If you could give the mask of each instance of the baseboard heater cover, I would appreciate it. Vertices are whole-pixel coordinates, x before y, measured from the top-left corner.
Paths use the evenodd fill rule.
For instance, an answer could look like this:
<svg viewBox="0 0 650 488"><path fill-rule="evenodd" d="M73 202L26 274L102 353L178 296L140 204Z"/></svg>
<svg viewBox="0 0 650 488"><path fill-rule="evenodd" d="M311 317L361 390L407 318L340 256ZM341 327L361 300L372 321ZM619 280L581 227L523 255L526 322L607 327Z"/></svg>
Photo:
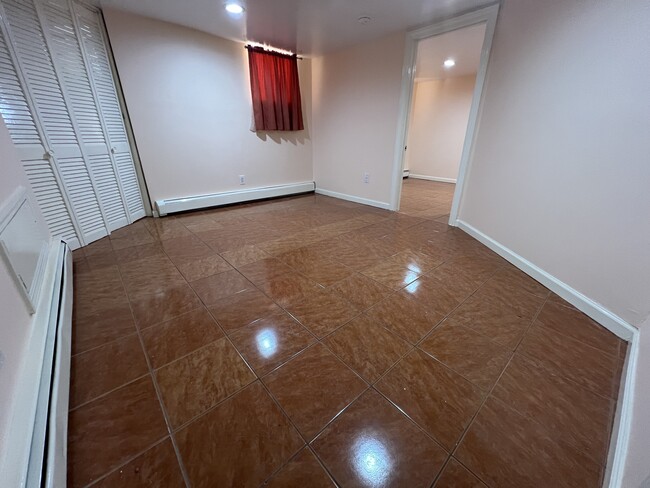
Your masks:
<svg viewBox="0 0 650 488"><path fill-rule="evenodd" d="M168 214L191 210L252 201L269 198L292 195L315 191L315 185L313 181L305 182L288 184L210 194L188 197L157 200L156 205L159 216L164 216Z"/></svg>
<svg viewBox="0 0 650 488"><path fill-rule="evenodd" d="M63 242L54 240L49 245L43 288L32 324L33 330L26 346L27 353L14 396L12 419L4 442L10 447L0 465L0 486L11 486L33 488L57 488L66 486L68 409L71 351L72 305L72 257L69 247Z"/></svg>

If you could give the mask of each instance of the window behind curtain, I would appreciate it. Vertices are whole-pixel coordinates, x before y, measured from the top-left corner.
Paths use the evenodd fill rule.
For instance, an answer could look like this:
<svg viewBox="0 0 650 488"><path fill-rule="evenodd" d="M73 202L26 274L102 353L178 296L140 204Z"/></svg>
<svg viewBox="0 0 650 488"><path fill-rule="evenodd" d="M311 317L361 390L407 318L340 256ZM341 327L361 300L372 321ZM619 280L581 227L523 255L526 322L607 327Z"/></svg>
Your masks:
<svg viewBox="0 0 650 488"><path fill-rule="evenodd" d="M254 124L254 131L296 131L304 129L303 121L297 62L297 55L288 55L267 51L261 48L248 46L248 52Z"/></svg>

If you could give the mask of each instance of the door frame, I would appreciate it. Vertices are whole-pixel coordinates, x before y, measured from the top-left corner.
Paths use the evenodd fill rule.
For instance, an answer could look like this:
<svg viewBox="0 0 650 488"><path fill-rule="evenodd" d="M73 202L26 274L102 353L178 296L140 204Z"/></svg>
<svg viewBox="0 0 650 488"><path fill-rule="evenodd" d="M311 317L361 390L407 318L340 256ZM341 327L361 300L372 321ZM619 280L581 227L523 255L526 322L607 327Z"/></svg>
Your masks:
<svg viewBox="0 0 650 488"><path fill-rule="evenodd" d="M406 36L404 63L402 73L402 82L399 106L397 132L393 170L393 185L391 193L390 208L395 211L399 210L405 157L405 147L407 143L409 120L414 88L415 70L418 42L424 39L481 23L486 23L486 27L479 65L472 100L456 185L448 225L457 226L458 213L471 160L482 96L499 7L497 3L427 26L409 31Z"/></svg>

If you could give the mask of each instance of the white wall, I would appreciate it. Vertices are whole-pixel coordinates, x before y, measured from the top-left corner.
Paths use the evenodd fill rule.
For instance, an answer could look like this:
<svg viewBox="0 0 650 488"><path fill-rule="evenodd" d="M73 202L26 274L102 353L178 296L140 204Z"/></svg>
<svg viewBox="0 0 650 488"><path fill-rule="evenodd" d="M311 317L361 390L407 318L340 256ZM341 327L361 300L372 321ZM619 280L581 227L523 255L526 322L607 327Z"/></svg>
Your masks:
<svg viewBox="0 0 650 488"><path fill-rule="evenodd" d="M153 200L197 195L313 180L311 137L311 77L310 59L299 61L303 111L306 127L304 131L258 134L251 132L251 109L247 54L243 45L180 26L117 11L106 8L104 14L137 145L149 191ZM239 175L246 175L246 186L239 186Z"/></svg>
<svg viewBox="0 0 650 488"><path fill-rule="evenodd" d="M415 82L412 109L408 132L406 158L406 166L412 174L455 181L457 177L467 126L475 81L475 74L438 80L424 80Z"/></svg>
<svg viewBox="0 0 650 488"><path fill-rule="evenodd" d="M460 218L642 330L634 410L633 437L630 447L624 488L638 487L650 474L650 426L648 422L650 407L650 245L650 31L650 10L645 0L616 1L593 0L587 4L579 0L505 0L499 14L469 177L460 210Z"/></svg>
<svg viewBox="0 0 650 488"><path fill-rule="evenodd" d="M7 451L6 437L13 410L12 403L17 379L26 355L25 346L31 331L32 317L29 313L24 302L15 285L3 260L0 260L0 467ZM18 187L22 186L27 189L31 204L43 229L48 229L38 209L38 205L31 191L28 180L17 155L4 122L0 116L0 208L7 201Z"/></svg>
<svg viewBox="0 0 650 488"><path fill-rule="evenodd" d="M460 211L460 218L634 325L640 325L650 313L650 124L650 10L643 0L620 2L593 0L586 9L580 0L518 1L504 1L498 20L471 167Z"/></svg>
<svg viewBox="0 0 650 488"><path fill-rule="evenodd" d="M388 206L390 199L393 157L395 146L405 35L400 33L375 41L315 58L312 63L314 126L314 174L317 188L372 201L377 204ZM363 184L363 176L366 172L370 174L369 184Z"/></svg>

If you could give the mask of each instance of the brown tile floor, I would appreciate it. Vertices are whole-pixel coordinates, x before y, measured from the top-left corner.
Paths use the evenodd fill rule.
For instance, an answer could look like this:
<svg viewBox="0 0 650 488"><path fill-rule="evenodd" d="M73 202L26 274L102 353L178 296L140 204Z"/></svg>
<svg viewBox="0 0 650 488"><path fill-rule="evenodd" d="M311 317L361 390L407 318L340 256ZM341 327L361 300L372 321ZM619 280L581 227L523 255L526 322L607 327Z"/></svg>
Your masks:
<svg viewBox="0 0 650 488"><path fill-rule="evenodd" d="M273 486L277 487L360 486L436 487L485 486L599 487L603 476L625 344L467 235L445 225L453 185L406 180L400 214L315 195L311 195L137 222L75 253L75 303L69 443L69 485L73 487Z"/></svg>

